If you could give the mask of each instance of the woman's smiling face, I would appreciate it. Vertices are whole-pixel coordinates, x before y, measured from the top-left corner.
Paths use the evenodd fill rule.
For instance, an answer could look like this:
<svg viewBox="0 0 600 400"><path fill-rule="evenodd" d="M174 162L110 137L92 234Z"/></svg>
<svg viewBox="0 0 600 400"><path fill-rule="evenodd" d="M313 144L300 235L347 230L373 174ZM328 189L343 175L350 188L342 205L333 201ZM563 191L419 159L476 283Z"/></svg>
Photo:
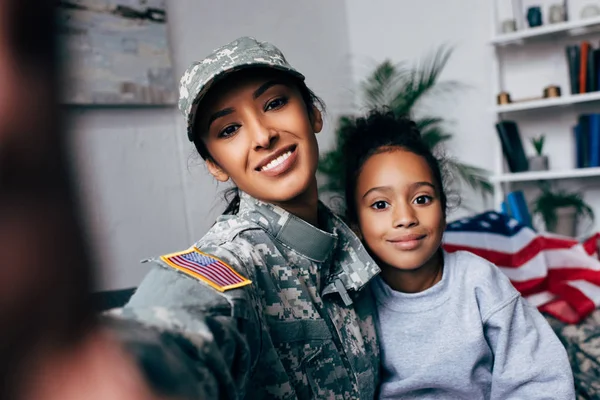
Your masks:
<svg viewBox="0 0 600 400"><path fill-rule="evenodd" d="M286 74L266 69L256 69L237 72L213 88L202 102L196 125L210 155L207 165L212 175L220 181L232 180L239 189L260 200L276 204L290 202L316 187L316 172L318 161L318 146L315 134L322 129L322 116L318 109L306 104L296 82ZM308 107L313 107L310 114Z"/></svg>

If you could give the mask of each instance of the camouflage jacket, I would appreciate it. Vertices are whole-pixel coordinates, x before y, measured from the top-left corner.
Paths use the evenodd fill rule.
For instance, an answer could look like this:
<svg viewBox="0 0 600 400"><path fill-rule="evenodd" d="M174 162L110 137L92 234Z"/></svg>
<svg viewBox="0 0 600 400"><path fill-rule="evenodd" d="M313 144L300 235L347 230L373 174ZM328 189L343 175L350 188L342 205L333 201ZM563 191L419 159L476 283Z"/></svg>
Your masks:
<svg viewBox="0 0 600 400"><path fill-rule="evenodd" d="M357 237L323 205L318 206L322 231L275 206L263 203L242 193L240 212L234 216L222 216L211 229L195 246L203 252L219 258L241 275L251 281L248 285L220 292L199 279L176 270L159 258L152 261L158 265L146 277L128 304L118 312L121 321L116 325L124 343L134 353L149 381L161 393L187 398L373 399L379 379L379 352L374 323L374 301L367 284L379 271Z"/></svg>

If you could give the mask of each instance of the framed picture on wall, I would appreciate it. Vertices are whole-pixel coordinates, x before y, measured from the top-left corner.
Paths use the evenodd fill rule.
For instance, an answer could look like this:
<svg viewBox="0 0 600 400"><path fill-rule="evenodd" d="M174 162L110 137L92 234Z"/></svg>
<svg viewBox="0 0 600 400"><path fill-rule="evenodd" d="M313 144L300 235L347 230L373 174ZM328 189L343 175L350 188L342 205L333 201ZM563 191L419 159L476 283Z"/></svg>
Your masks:
<svg viewBox="0 0 600 400"><path fill-rule="evenodd" d="M168 38L165 0L60 0L59 18L61 53L64 59L66 70L63 81L63 102L67 104L82 105L174 105L177 98L177 86L174 78Z"/></svg>

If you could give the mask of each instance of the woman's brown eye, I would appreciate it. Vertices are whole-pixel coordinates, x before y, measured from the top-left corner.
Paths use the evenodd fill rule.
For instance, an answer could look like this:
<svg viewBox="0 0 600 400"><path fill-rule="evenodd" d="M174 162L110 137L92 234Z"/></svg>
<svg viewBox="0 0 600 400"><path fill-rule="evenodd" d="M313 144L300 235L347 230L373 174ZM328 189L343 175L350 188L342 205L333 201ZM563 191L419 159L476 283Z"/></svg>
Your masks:
<svg viewBox="0 0 600 400"><path fill-rule="evenodd" d="M287 98L281 97L283 98L278 98L268 103L266 107L265 106L265 111L269 111L270 110L279 108L286 104L287 104Z"/></svg>
<svg viewBox="0 0 600 400"><path fill-rule="evenodd" d="M219 134L219 137L228 137L233 135L238 130L239 126L235 125L230 125L222 130Z"/></svg>

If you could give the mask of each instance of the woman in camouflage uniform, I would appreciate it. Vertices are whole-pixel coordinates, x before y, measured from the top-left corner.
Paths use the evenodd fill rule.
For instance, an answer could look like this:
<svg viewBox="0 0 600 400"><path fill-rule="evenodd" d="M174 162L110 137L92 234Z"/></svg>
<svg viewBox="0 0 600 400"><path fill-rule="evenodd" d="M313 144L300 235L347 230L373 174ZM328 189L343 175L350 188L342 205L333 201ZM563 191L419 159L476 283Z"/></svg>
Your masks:
<svg viewBox="0 0 600 400"><path fill-rule="evenodd" d="M188 69L181 80L179 106L188 123L187 134L205 160L209 171L218 181L233 180L240 193L205 236L187 250L151 259L154 266L127 305L118 312L121 339L134 354L154 389L162 395L187 398L373 399L378 382L379 354L373 319L374 305L367 283L380 271L351 230L318 200L316 173L318 158L317 135L323 124L318 100L305 84L303 76L289 65L279 50L270 44L245 37L224 46Z"/></svg>

